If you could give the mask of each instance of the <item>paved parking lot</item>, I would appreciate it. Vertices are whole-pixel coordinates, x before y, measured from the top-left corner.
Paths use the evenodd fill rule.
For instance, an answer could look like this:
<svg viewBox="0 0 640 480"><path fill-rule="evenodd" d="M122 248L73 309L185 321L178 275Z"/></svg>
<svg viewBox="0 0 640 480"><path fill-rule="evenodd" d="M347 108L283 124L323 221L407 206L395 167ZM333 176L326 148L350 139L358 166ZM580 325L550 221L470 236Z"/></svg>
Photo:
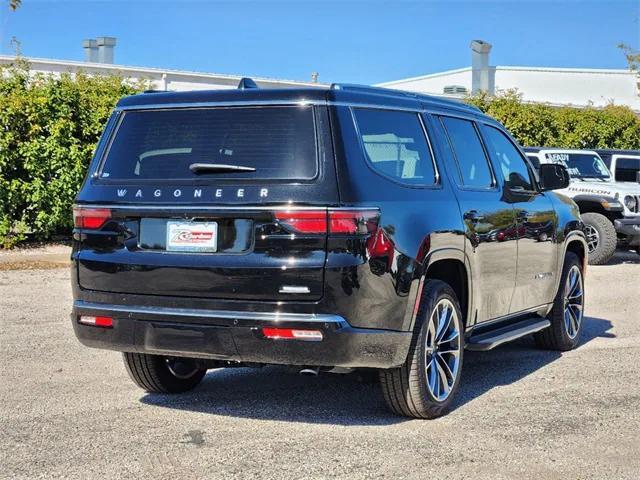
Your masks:
<svg viewBox="0 0 640 480"><path fill-rule="evenodd" d="M68 269L14 270L0 269L0 421L0 475L4 478L288 478L343 478L640 479L640 256L620 253L609 266L590 267L587 276L587 315L582 346L565 354L536 350L529 338L487 353L467 353L456 409L446 417L433 421L406 420L387 414L378 386L348 376L326 375L311 379L277 368L212 371L193 393L178 397L145 394L129 381L118 353L88 349L76 342L68 317L71 300Z"/></svg>

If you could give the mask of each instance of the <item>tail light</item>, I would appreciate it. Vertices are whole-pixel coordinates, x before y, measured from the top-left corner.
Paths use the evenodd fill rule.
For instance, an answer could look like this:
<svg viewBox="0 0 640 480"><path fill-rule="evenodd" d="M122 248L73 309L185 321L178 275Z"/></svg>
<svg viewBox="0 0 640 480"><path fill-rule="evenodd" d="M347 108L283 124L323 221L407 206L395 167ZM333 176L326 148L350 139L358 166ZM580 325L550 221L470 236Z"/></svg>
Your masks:
<svg viewBox="0 0 640 480"><path fill-rule="evenodd" d="M74 225L77 228L92 230L96 230L102 227L111 217L111 210L104 208L89 208L77 207L73 209Z"/></svg>
<svg viewBox="0 0 640 480"><path fill-rule="evenodd" d="M366 210L335 210L329 209L328 211L324 210L301 210L281 211L275 212L275 218L279 223L295 233L324 234L328 232L331 234L363 234L372 233L376 231L378 225L379 213L378 209Z"/></svg>

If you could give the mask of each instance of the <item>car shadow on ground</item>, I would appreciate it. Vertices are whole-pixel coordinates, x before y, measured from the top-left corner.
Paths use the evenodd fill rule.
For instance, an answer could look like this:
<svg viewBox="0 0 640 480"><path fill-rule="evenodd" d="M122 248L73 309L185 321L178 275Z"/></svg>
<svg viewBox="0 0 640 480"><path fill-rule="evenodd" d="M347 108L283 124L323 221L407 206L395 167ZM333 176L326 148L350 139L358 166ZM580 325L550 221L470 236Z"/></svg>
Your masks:
<svg viewBox="0 0 640 480"><path fill-rule="evenodd" d="M265 367L260 369L234 368L210 371L201 384L194 391L179 395L146 394L140 399L142 403L159 407L218 415L254 419L349 426L360 425L389 425L409 420L390 414L386 407L377 382L361 382L356 374L343 375L323 374L316 377L303 376L283 367ZM523 378L559 358L562 353L537 349L532 338L528 337L488 352L465 352L465 357L461 387L457 394L454 408L458 408L496 387L510 384ZM613 338L611 321L590 317L585 317L581 346L598 337Z"/></svg>

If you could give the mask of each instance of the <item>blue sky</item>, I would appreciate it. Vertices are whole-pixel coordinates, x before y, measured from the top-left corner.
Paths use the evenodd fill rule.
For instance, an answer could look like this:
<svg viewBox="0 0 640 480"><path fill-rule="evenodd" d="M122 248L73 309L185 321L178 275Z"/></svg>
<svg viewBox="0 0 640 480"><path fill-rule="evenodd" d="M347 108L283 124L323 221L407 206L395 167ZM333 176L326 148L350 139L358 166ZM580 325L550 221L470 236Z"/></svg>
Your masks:
<svg viewBox="0 0 640 480"><path fill-rule="evenodd" d="M20 42L23 56L82 60L81 39L99 36L117 36L116 63L130 65L307 80L313 70L320 72L320 81L375 83L468 66L470 62L469 42L475 37L494 44L490 63L497 65L609 68L626 68L624 57L616 47L621 41L640 48L640 0L600 1L380 1L349 0L335 1L206 1L160 0L96 1L25 0L17 12L8 11L7 0L0 0L0 54L14 53L9 41L15 36Z"/></svg>

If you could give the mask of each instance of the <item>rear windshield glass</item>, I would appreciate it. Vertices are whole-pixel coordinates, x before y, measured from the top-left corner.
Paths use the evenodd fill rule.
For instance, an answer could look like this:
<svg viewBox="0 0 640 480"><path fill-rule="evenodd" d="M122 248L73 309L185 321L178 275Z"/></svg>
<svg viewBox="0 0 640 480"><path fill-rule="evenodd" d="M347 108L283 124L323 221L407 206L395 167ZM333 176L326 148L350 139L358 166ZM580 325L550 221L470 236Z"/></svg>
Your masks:
<svg viewBox="0 0 640 480"><path fill-rule="evenodd" d="M176 109L133 111L125 112L115 135L100 173L100 178L107 179L248 179L287 179L306 180L314 178L317 173L317 164L313 110L311 106L289 107Z"/></svg>

